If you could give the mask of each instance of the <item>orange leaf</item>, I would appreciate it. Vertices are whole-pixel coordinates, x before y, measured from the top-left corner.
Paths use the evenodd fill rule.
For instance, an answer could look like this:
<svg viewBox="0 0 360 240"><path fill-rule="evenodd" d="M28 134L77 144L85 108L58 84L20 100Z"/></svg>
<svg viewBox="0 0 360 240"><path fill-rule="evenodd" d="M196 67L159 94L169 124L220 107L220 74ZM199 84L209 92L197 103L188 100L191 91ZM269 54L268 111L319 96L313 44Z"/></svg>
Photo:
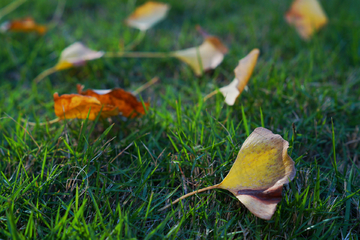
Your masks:
<svg viewBox="0 0 360 240"><path fill-rule="evenodd" d="M203 43L199 46L173 52L171 54L189 65L194 71L196 75L200 76L203 72L207 70L216 68L222 61L224 57L228 50L217 37L212 36L208 36Z"/></svg>
<svg viewBox="0 0 360 240"><path fill-rule="evenodd" d="M240 60L238 66L234 69L235 75L235 79L228 85L219 89L222 94L223 94L225 98L225 102L229 105L234 105L235 101L244 89L248 82L251 76L254 69L260 52L259 49L253 49L248 55Z"/></svg>
<svg viewBox="0 0 360 240"><path fill-rule="evenodd" d="M101 104L114 106L118 108L119 112L124 116L133 118L137 116L145 114L144 108L141 102L137 101L136 97L130 93L122 89L117 88L110 90L90 90L82 91L85 86L77 85L77 89L79 94L93 97L99 100ZM145 102L145 106L149 106L149 104Z"/></svg>
<svg viewBox="0 0 360 240"><path fill-rule="evenodd" d="M138 29L144 31L150 28L157 23L166 17L167 13L170 8L171 7L167 4L156 2L155 2L150 1L136 8L136 10L130 15L126 21L128 25Z"/></svg>
<svg viewBox="0 0 360 240"><path fill-rule="evenodd" d="M303 39L308 40L313 34L316 31L325 25L328 21L328 20L321 6L317 0L295 0L292 5L290 9L286 14L285 17L287 21L290 25L294 25L299 34Z"/></svg>
<svg viewBox="0 0 360 240"><path fill-rule="evenodd" d="M61 119L71 119L75 118L82 119L86 119L90 109L89 120L95 120L101 110L101 117L105 118L118 115L119 113L118 108L114 106L104 105L99 100L94 97L85 96L77 94L66 94L59 96L58 93L54 93L54 106L55 114Z"/></svg>
<svg viewBox="0 0 360 240"><path fill-rule="evenodd" d="M23 32L36 32L40 34L44 34L45 33L47 29L46 26L42 25L38 25L31 17L27 17L27 18L17 20L9 21L11 22L6 22L1 25L0 29L4 31Z"/></svg>
<svg viewBox="0 0 360 240"><path fill-rule="evenodd" d="M55 66L56 71L57 70L61 70L75 66L85 65L86 61L97 59L100 58L104 55L104 52L100 51L95 51L88 48L86 46L79 42L75 42L63 50L61 53L59 61Z"/></svg>
<svg viewBox="0 0 360 240"><path fill-rule="evenodd" d="M273 134L270 130L260 127L255 129L243 144L233 165L225 179L219 184L201 189L187 194L176 200L172 203L175 203L194 194L216 188L226 189L232 193L255 215L260 218L270 220L275 211L277 203L281 201L282 186L294 178L296 171L293 161L287 152L289 143L277 134ZM161 209L162 210L170 206L170 204Z"/></svg>

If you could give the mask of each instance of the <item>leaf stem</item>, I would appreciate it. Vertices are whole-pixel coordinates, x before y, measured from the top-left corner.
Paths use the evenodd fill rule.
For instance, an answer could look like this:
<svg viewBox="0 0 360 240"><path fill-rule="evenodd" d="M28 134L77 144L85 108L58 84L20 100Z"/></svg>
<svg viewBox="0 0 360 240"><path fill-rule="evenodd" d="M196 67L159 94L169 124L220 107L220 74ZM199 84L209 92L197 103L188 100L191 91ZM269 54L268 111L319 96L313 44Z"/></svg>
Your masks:
<svg viewBox="0 0 360 240"><path fill-rule="evenodd" d="M138 34L134 40L124 47L124 51L131 50L137 46L144 38L146 34L146 30L140 30Z"/></svg>
<svg viewBox="0 0 360 240"><path fill-rule="evenodd" d="M17 8L25 2L28 0L16 0L12 2L6 6L1 9L0 10L0 19L11 12Z"/></svg>
<svg viewBox="0 0 360 240"><path fill-rule="evenodd" d="M173 57L172 53L162 52L106 52L103 57L108 58L164 58Z"/></svg>
<svg viewBox="0 0 360 240"><path fill-rule="evenodd" d="M29 122L27 119L21 118L21 121L26 123L30 125L31 126L35 126L37 125L42 126L48 124L52 124L60 121L61 120L60 118L56 118L52 120L44 122L37 123L35 122Z"/></svg>
<svg viewBox="0 0 360 240"><path fill-rule="evenodd" d="M187 198L188 197L196 194L202 192L209 190L218 188L219 184L218 184L211 186L197 190L189 193L177 199L170 204L169 204L164 207L158 210L161 211L162 211L174 204L178 202L183 199Z"/></svg>
<svg viewBox="0 0 360 240"><path fill-rule="evenodd" d="M49 30L55 28L59 23L63 14L65 8L66 2L66 0L58 0L58 3L53 15L52 19L48 27Z"/></svg>
<svg viewBox="0 0 360 240"><path fill-rule="evenodd" d="M54 67L47 69L42 72L33 80L36 84L38 83L46 77L57 71L59 71Z"/></svg>
<svg viewBox="0 0 360 240"><path fill-rule="evenodd" d="M217 89L215 90L204 97L203 101L205 102L207 100L218 93L219 92L221 92Z"/></svg>
<svg viewBox="0 0 360 240"><path fill-rule="evenodd" d="M148 82L138 88L134 91L132 93L133 95L137 95L138 94L147 88L156 83L159 79L158 77L155 77L153 78Z"/></svg>

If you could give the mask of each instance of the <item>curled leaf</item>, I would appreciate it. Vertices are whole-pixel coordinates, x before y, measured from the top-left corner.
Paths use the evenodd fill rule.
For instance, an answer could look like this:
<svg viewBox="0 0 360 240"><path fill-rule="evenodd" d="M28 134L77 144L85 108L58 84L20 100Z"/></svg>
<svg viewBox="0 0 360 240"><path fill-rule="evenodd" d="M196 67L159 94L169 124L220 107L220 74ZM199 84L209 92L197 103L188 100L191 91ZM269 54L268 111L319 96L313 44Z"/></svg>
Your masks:
<svg viewBox="0 0 360 240"><path fill-rule="evenodd" d="M94 97L80 95L78 94L66 94L59 96L58 93L54 93L54 106L55 114L61 119L71 119L75 118L82 119L86 119L88 115L90 120L95 120L101 110L101 117L104 118L115 116L119 114L118 108L114 106L110 106L102 104L99 100Z"/></svg>
<svg viewBox="0 0 360 240"><path fill-rule="evenodd" d="M187 194L173 202L174 203L191 195L208 190L217 188L226 189L232 193L256 216L263 219L270 220L275 211L277 203L281 201L282 186L294 178L296 172L293 161L287 152L289 143L277 134L273 134L270 130L260 127L255 129L243 144L233 165L225 179L219 184L195 191L191 193ZM160 210L162 210L170 206L169 205Z"/></svg>
<svg viewBox="0 0 360 240"><path fill-rule="evenodd" d="M308 40L313 34L316 31L325 25L328 21L328 20L321 6L317 0L295 0L292 5L290 9L286 14L285 17L287 21L290 25L294 25L299 34L303 39Z"/></svg>
<svg viewBox="0 0 360 240"><path fill-rule="evenodd" d="M235 79L228 85L219 89L219 91L223 94L225 98L225 102L229 105L233 106L237 98L241 93L244 89L248 82L251 76L254 69L260 52L259 49L253 49L248 55L240 60L238 66L234 69L235 75Z"/></svg>
<svg viewBox="0 0 360 240"><path fill-rule="evenodd" d="M177 58L186 63L192 68L196 75L200 76L203 72L207 70L216 68L222 61L224 57L228 50L217 37L211 36L205 38L205 40L200 46L186 49L173 52L172 55Z"/></svg>
<svg viewBox="0 0 360 240"><path fill-rule="evenodd" d="M116 107L123 116L133 118L145 114L145 110L141 102L137 101L136 97L130 93L120 88L111 89L107 90L89 90L83 91L84 86L80 85L77 85L77 89L79 94L96 98L100 103L106 106L112 106ZM145 106L149 106L149 104L145 102Z"/></svg>
<svg viewBox="0 0 360 240"><path fill-rule="evenodd" d="M84 65L87 61L96 59L101 58L104 54L104 52L100 51L95 51L88 48L80 42L76 42L74 43L63 50L60 56L59 62L55 65L55 69L57 70L61 70L72 67L77 66Z"/></svg>
<svg viewBox="0 0 360 240"><path fill-rule="evenodd" d="M136 8L134 12L127 18L126 23L130 26L138 29L143 31L147 30L160 21L165 18L170 7L168 4L157 2L150 1Z"/></svg>
<svg viewBox="0 0 360 240"><path fill-rule="evenodd" d="M1 23L0 30L3 32L9 31L18 32L36 32L40 34L44 34L46 31L47 30L46 26L37 24L31 17L27 17L27 18L16 20L6 22L2 24Z"/></svg>
<svg viewBox="0 0 360 240"><path fill-rule="evenodd" d="M282 186L294 178L296 171L292 160L287 151L290 144L278 134L274 134L269 130L260 127L255 129L251 135L246 140L242 146L234 163L228 174L225 178L218 186L218 188L226 189L234 194L254 215L267 220L271 218L276 209L277 203L281 201Z"/></svg>

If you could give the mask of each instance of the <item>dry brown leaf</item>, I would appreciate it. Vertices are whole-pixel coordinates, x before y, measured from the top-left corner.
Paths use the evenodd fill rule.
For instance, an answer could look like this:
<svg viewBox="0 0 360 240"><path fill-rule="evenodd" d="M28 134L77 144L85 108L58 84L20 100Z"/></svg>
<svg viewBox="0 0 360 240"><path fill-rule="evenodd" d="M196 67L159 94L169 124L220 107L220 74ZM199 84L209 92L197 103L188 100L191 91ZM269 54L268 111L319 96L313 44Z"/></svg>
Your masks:
<svg viewBox="0 0 360 240"><path fill-rule="evenodd" d="M104 55L104 51L95 51L88 48L80 42L76 42L74 43L63 50L60 56L59 62L53 67L57 70L62 70L67 68L71 68L71 67L84 65L87 61L96 59L100 58Z"/></svg>
<svg viewBox="0 0 360 240"><path fill-rule="evenodd" d="M31 17L27 17L27 18L17 20L13 20L8 22L3 23L0 27L0 30L6 32L4 31L23 32L36 32L40 34L44 34L47 30L47 28L46 26L37 24Z"/></svg>
<svg viewBox="0 0 360 240"><path fill-rule="evenodd" d="M84 86L78 84L77 87L78 93L82 95L94 97L99 100L102 104L110 106L114 106L118 108L119 112L124 116L133 118L145 114L145 110L141 102L137 101L136 97L130 93L122 89L118 88L106 90L90 90L83 91ZM150 104L145 103L146 108Z"/></svg>
<svg viewBox="0 0 360 240"><path fill-rule="evenodd" d="M54 106L55 114L61 119L71 119L75 118L82 119L86 119L88 115L90 120L95 120L101 110L101 117L105 118L118 115L119 111L117 107L113 106L108 106L103 104L97 99L95 97L85 96L77 94L66 94L59 96L58 93L54 93Z"/></svg>
<svg viewBox="0 0 360 240"><path fill-rule="evenodd" d="M219 89L219 91L223 94L225 98L225 102L229 105L233 106L237 98L241 93L244 89L248 82L251 76L254 69L260 52L259 49L253 49L248 55L240 60L238 66L234 69L235 75L235 79L228 85Z"/></svg>
<svg viewBox="0 0 360 240"><path fill-rule="evenodd" d="M222 61L224 57L228 50L218 38L213 36L205 37L205 40L200 46L186 49L173 52L172 55L186 63L192 68L196 75L200 76L203 72L207 70L216 68Z"/></svg>
<svg viewBox="0 0 360 240"><path fill-rule="evenodd" d="M321 6L317 0L295 0L292 5L290 9L286 14L285 17L287 21L290 25L294 25L299 34L303 39L308 40L310 39L314 32L323 27L328 21L327 17Z"/></svg>
<svg viewBox="0 0 360 240"><path fill-rule="evenodd" d="M126 21L126 23L130 26L138 29L144 31L150 28L157 23L166 17L167 13L170 8L171 7L167 4L156 2L150 1L136 8L134 12L130 15Z"/></svg>
<svg viewBox="0 0 360 240"><path fill-rule="evenodd" d="M185 195L173 202L173 204L185 198L197 193L217 188L226 189L232 193L256 216L263 219L270 220L275 211L277 203L281 201L282 186L294 178L296 171L293 161L287 152L289 143L277 134L273 134L270 130L260 127L255 129L243 144L233 165L225 179L219 184L201 189ZM169 204L160 210L162 210L170 206Z"/></svg>

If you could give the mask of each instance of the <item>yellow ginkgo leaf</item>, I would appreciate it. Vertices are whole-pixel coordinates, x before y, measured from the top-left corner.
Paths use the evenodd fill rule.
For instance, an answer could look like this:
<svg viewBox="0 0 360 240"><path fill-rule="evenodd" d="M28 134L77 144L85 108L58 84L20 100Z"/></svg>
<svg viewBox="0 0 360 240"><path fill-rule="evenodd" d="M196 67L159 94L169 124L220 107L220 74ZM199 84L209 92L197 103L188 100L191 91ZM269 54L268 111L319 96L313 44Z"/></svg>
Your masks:
<svg viewBox="0 0 360 240"><path fill-rule="evenodd" d="M293 161L287 152L289 145L287 141L283 139L280 135L274 134L269 130L260 127L255 129L243 144L233 165L225 179L219 184L192 192L183 196L172 203L173 204L187 197L197 193L216 188L225 189L232 193L256 216L263 219L270 220L275 211L277 203L281 202L281 195L283 184L287 183L294 178L296 172ZM160 210L162 210L170 206L169 205Z"/></svg>
<svg viewBox="0 0 360 240"><path fill-rule="evenodd" d="M147 30L160 21L165 18L170 7L168 4L157 2L150 1L140 6L127 18L126 23L130 26L136 28L140 30L145 31Z"/></svg>
<svg viewBox="0 0 360 240"><path fill-rule="evenodd" d="M194 71L196 75L200 76L203 72L207 70L216 68L222 61L224 57L228 50L222 43L219 39L213 36L208 36L205 40L200 46L173 52L172 55L177 58L188 64Z"/></svg>
<svg viewBox="0 0 360 240"><path fill-rule="evenodd" d="M294 178L295 174L295 170L294 163L287 152L289 143L280 136L264 128L256 128L253 132L246 140L240 150L236 160L225 179L217 187L228 190L234 194L253 214L261 218L269 220L272 216L276 209L276 205L281 199L282 186Z"/></svg>
<svg viewBox="0 0 360 240"><path fill-rule="evenodd" d="M321 6L317 0L295 0L292 5L289 11L286 13L285 17L288 23L295 26L296 29L301 37L306 40L310 39L313 33L325 25L328 21L328 20Z"/></svg>
<svg viewBox="0 0 360 240"><path fill-rule="evenodd" d="M104 55L104 52L100 51L95 51L88 48L80 42L76 42L74 43L63 50L60 56L59 62L53 67L57 70L61 70L72 67L84 65L86 61L92 60L100 58Z"/></svg>
<svg viewBox="0 0 360 240"><path fill-rule="evenodd" d="M251 76L254 69L260 52L259 49L253 49L248 55L240 60L238 66L234 69L235 75L235 79L228 85L219 89L219 91L223 94L225 98L225 102L229 105L233 106L237 98L241 93L244 89L248 82Z"/></svg>

